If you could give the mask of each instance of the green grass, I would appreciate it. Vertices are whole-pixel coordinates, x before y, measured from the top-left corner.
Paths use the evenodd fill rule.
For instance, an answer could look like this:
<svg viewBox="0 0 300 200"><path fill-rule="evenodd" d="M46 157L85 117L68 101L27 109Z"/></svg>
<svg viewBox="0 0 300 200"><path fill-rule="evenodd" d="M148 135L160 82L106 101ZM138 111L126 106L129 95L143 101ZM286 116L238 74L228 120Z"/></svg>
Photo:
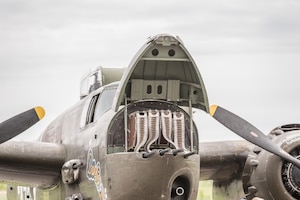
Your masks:
<svg viewBox="0 0 300 200"><path fill-rule="evenodd" d="M200 181L199 184L197 200L212 200L212 181Z"/></svg>
<svg viewBox="0 0 300 200"><path fill-rule="evenodd" d="M2 183L0 183L0 200L7 200L6 193L6 184Z"/></svg>
<svg viewBox="0 0 300 200"><path fill-rule="evenodd" d="M212 200L212 182L210 181L200 181L199 184L199 189L198 193L197 200ZM6 184L2 183L0 183L0 200L6 200Z"/></svg>
<svg viewBox="0 0 300 200"><path fill-rule="evenodd" d="M5 190L6 192L6 184L2 183L0 183L0 191L4 191Z"/></svg>

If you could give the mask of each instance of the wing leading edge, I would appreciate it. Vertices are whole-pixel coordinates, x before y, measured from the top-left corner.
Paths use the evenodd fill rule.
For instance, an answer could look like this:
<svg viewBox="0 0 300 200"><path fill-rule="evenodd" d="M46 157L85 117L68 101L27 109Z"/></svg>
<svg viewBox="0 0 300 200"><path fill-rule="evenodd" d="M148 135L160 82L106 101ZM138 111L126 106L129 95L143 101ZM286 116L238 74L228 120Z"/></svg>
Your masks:
<svg viewBox="0 0 300 200"><path fill-rule="evenodd" d="M225 199L223 200L241 199L245 197L243 186L244 172L246 162L253 145L245 140L239 141L228 141L212 142L200 143L200 180L213 180L212 193L213 199Z"/></svg>
<svg viewBox="0 0 300 200"><path fill-rule="evenodd" d="M200 173L200 180L209 180L220 181L237 179L241 178L245 162L247 158L252 145L246 141L243 140L239 141L230 141L210 142L200 143L200 164L201 168Z"/></svg>
<svg viewBox="0 0 300 200"><path fill-rule="evenodd" d="M3 181L11 183L17 183L21 185L25 185L39 188L43 189L52 187L56 185L60 178L61 174L60 175L61 167L65 160L65 150L63 146L59 144L48 143L40 142L31 142L9 141L0 145L0 181Z"/></svg>

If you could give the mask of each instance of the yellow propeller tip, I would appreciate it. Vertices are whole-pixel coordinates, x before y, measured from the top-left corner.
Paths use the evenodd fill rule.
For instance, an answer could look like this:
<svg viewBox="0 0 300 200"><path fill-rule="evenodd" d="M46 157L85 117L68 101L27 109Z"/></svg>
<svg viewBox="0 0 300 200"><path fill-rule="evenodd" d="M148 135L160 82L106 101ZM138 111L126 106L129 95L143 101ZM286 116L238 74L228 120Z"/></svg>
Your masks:
<svg viewBox="0 0 300 200"><path fill-rule="evenodd" d="M210 108L210 115L213 116L214 116L215 112L218 107L217 105L211 105Z"/></svg>
<svg viewBox="0 0 300 200"><path fill-rule="evenodd" d="M39 106L38 106L34 108L37 115L40 121L45 115L45 112L44 108L43 108Z"/></svg>

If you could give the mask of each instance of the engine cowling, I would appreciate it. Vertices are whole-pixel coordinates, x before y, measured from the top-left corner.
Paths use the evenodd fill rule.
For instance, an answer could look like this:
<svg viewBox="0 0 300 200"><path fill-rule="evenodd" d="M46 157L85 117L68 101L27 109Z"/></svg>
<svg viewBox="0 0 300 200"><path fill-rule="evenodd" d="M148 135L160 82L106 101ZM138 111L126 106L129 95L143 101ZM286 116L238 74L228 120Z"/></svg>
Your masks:
<svg viewBox="0 0 300 200"><path fill-rule="evenodd" d="M244 190L247 195L247 200L251 200L255 197L260 197L266 200L291 200L300 199L300 169L288 162L283 160L279 157L264 150L254 148L253 154L248 157L245 167L243 181ZM275 143L277 143L282 149L300 160L300 124L292 124L279 127L273 130L269 135Z"/></svg>

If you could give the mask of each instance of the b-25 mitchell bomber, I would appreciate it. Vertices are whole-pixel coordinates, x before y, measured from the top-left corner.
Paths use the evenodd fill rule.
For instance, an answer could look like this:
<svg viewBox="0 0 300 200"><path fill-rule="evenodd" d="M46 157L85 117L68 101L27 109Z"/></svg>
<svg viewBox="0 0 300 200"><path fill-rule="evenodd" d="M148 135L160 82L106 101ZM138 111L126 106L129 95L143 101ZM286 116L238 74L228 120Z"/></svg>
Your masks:
<svg viewBox="0 0 300 200"><path fill-rule="evenodd" d="M79 200L195 200L197 196L199 180L213 180L213 199L233 200L261 198L267 200L291 200L300 198L300 125L294 124L279 126L266 135L242 118L217 105L209 106L208 98L204 84L195 62L180 39L167 34L161 34L149 38L132 60L127 68L109 68L99 67L92 71L82 80L81 99L77 104L67 110L51 123L41 135L39 141L30 142L9 140L39 121L44 115L43 108L37 107L0 123L0 180L8 183L7 199ZM245 139L237 141L200 142L193 116L195 108L208 113L222 124Z"/></svg>

